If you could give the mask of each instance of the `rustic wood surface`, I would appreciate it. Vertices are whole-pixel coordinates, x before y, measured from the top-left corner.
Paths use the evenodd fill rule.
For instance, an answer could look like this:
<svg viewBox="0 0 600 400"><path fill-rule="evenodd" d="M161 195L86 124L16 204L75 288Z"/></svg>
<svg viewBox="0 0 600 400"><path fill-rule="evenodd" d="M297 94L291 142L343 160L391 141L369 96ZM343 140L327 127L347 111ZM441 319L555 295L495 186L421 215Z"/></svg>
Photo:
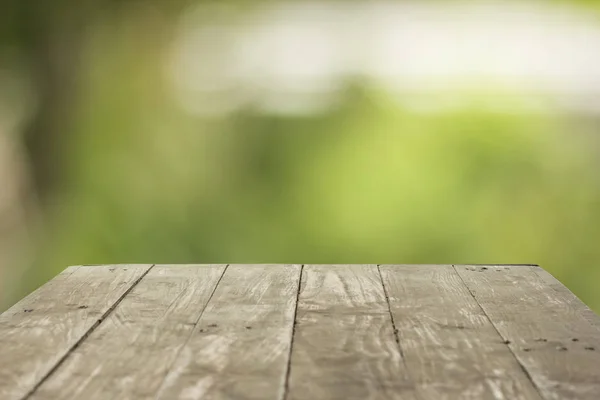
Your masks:
<svg viewBox="0 0 600 400"><path fill-rule="evenodd" d="M280 399L284 393L298 288L300 280L301 265L262 266L258 265L235 265L229 267L194 332L186 344L165 380L158 397L162 399Z"/></svg>
<svg viewBox="0 0 600 400"><path fill-rule="evenodd" d="M380 266L399 340L411 377L417 385L419 397L423 399L539 399L537 391L502 338L468 290L451 265L433 265L416 268L409 266Z"/></svg>
<svg viewBox="0 0 600 400"><path fill-rule="evenodd" d="M152 398L179 351L189 336L223 273L224 267L192 266L155 266L89 337L73 351L61 366L34 392L33 399L130 399Z"/></svg>
<svg viewBox="0 0 600 400"><path fill-rule="evenodd" d="M536 273L537 267L509 267L481 269L481 267L458 266L457 271L485 312L494 324L504 340L509 341L508 345L544 397L548 399L581 399L598 400L600 396L600 336L598 330L582 314L583 306L564 299L564 292L557 291Z"/></svg>
<svg viewBox="0 0 600 400"><path fill-rule="evenodd" d="M288 400L308 399L415 399L414 390L396 342L384 292L376 265L363 265L341 266L324 265L320 266L304 266L302 285L299 295L291 365Z"/></svg>
<svg viewBox="0 0 600 400"><path fill-rule="evenodd" d="M600 319L588 306L583 303L569 290L559 281L549 273L541 268L535 268L534 271L546 285L555 290L555 298L562 302L569 304L575 312L579 313L592 325L596 327L600 330Z"/></svg>
<svg viewBox="0 0 600 400"><path fill-rule="evenodd" d="M0 316L0 400L93 399L261 399L292 400L315 399L534 399L600 399L600 318L551 275L538 266L526 265L118 265L70 267Z"/></svg>
<svg viewBox="0 0 600 400"><path fill-rule="evenodd" d="M26 398L80 342L97 326L132 287L149 269L151 265L139 266L129 266L108 266L99 268L87 267L70 267L54 279L8 310L0 316L0 399L5 400Z"/></svg>

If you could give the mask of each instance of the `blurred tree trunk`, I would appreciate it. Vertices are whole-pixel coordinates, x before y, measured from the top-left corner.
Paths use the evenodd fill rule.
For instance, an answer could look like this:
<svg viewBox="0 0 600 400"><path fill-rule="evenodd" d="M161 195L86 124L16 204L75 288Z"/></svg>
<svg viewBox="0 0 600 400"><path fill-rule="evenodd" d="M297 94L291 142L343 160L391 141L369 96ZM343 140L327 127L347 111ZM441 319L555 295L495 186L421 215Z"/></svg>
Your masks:
<svg viewBox="0 0 600 400"><path fill-rule="evenodd" d="M26 65L35 98L33 114L26 120L20 132L14 132L9 128L0 126L0 311L10 305L24 274L35 258L35 234L41 221L40 209L60 182L66 154L65 149L74 115L72 111L77 90L77 82L80 75L79 58L91 1L58 0L54 2L35 2L28 0L8 0L0 14L0 51L3 45L16 52Z"/></svg>
<svg viewBox="0 0 600 400"><path fill-rule="evenodd" d="M0 198L0 311L1 313L12 299L12 291L15 290L14 283L19 281L20 276L24 271L22 266L30 263L33 255L32 249L35 223L38 214L26 160L25 156L19 143L14 140L15 136L3 131L0 126L0 183L1 187Z"/></svg>
<svg viewBox="0 0 600 400"><path fill-rule="evenodd" d="M80 75L80 57L87 19L89 15L89 1L73 2L61 1L30 5L23 2L18 12L21 29L22 47L32 69L33 81L38 103L36 112L24 132L24 144L29 156L34 183L43 204L60 182L60 176L66 161L65 147L69 140L68 135L74 120L77 90L77 85Z"/></svg>
<svg viewBox="0 0 600 400"><path fill-rule="evenodd" d="M55 194L61 194L70 189L65 176L68 168L78 168L72 162L77 159L74 136L80 113L81 84L85 67L81 62L91 29L99 22L112 24L122 12L124 16L150 7L162 17L177 14L188 1L159 2L155 0L141 1L91 0L58 0L43 2L31 0L5 0L0 10L0 57L3 53L3 45L14 51L27 67L31 82L31 92L35 94L33 114L29 115L25 125L18 127L19 132L5 132L0 125L0 312L23 288L26 274L34 270L37 245L34 233L40 231L41 218L53 200Z"/></svg>
<svg viewBox="0 0 600 400"><path fill-rule="evenodd" d="M189 0L180 0L163 3L158 1L72 0L57 0L50 2L35 2L31 0L10 0L13 4L14 24L17 38L32 69L34 89L37 95L38 105L36 113L24 131L24 141L32 166L33 180L43 204L53 192L60 189L62 171L70 166L68 160L69 133L73 131L77 110L79 91L78 86L82 77L81 58L89 27L93 26L94 22L108 15L115 17L121 12L127 12L129 6L154 7L163 15L175 15Z"/></svg>

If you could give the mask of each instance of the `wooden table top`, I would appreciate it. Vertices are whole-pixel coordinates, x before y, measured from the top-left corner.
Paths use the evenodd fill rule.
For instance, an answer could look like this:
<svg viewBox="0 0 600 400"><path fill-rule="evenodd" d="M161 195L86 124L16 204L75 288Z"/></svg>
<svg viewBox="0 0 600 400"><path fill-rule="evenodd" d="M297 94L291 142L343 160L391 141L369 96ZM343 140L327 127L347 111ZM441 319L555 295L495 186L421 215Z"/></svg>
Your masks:
<svg viewBox="0 0 600 400"><path fill-rule="evenodd" d="M278 399L361 399L600 399L600 318L551 275L538 266L396 265L114 265L70 267L0 316L0 400L35 399Z"/></svg>

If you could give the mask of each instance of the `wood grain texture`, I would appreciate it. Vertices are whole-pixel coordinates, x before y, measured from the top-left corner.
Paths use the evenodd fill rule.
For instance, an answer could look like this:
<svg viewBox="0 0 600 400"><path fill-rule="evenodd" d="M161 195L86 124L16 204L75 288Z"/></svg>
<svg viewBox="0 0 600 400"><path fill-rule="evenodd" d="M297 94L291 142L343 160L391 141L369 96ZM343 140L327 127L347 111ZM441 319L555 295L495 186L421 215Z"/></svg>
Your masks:
<svg viewBox="0 0 600 400"><path fill-rule="evenodd" d="M576 296L554 276L542 268L532 268L535 272L546 285L556 291L556 298L569 304L573 309L577 311L592 325L600 330L600 317Z"/></svg>
<svg viewBox="0 0 600 400"><path fill-rule="evenodd" d="M410 375L416 384L417 393L421 399L474 399L540 399L538 392L527 376L521 369L516 359L451 265L421 265L417 266L381 266L380 270L389 301L398 337Z"/></svg>
<svg viewBox="0 0 600 400"><path fill-rule="evenodd" d="M188 342L182 350L163 383L158 399L279 399L283 398L294 319L297 294L299 288L301 265L233 265L228 268Z"/></svg>
<svg viewBox="0 0 600 400"><path fill-rule="evenodd" d="M312 399L361 399L415 399L414 392L395 339L389 311L380 277L376 265L349 265L343 266L321 265L304 266L301 290L299 296L297 312L297 324L295 330L287 398L291 400Z"/></svg>
<svg viewBox="0 0 600 400"><path fill-rule="evenodd" d="M480 267L456 266L457 271L504 339L510 341L509 345L521 364L527 371L545 399L583 399L596 400L600 398L600 339L597 328L582 315L580 303L565 298L565 292L549 286L547 281L538 275L538 267Z"/></svg>
<svg viewBox="0 0 600 400"><path fill-rule="evenodd" d="M439 266L301 265L184 265L172 266L124 265L116 266L71 267L0 316L0 400L119 399L275 399L279 400L352 399L516 399L600 399L600 318L551 275L537 266L485 265Z"/></svg>
<svg viewBox="0 0 600 400"><path fill-rule="evenodd" d="M155 266L102 323L78 348L74 350L52 376L41 385L32 396L34 400L57 399L84 399L88 400L137 399L153 398L173 361L191 333L225 269L224 265L205 265L171 266Z"/></svg>
<svg viewBox="0 0 600 400"><path fill-rule="evenodd" d="M18 303L0 316L0 400L15 400L23 398L38 385L81 339L85 337L111 309L151 267L150 265L123 265L99 267L71 267Z"/></svg>

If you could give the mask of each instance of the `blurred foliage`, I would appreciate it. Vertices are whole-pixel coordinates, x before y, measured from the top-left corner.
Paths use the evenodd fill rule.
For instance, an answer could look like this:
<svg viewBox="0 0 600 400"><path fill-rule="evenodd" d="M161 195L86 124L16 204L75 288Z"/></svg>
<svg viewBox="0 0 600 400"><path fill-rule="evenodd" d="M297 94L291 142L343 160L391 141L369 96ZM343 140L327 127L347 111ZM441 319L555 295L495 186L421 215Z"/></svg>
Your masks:
<svg viewBox="0 0 600 400"><path fill-rule="evenodd" d="M39 239L39 254L15 293L15 301L69 265L115 263L262 263L538 263L555 275L594 309L600 312L600 250L596 244L600 234L600 184L597 130L590 135L571 133L570 120L559 114L504 113L485 106L497 92L464 94L473 101L461 109L436 113L417 113L404 108L386 92L361 81L350 82L337 107L317 116L273 116L248 108L226 117L202 118L187 115L177 106L163 81L164 48L171 35L171 21L157 9L104 16L87 33L81 47L83 61L77 70L79 83L68 108L69 121L60 124L65 139L50 147L60 165L57 182L46 201L46 223Z"/></svg>
<svg viewBox="0 0 600 400"><path fill-rule="evenodd" d="M300 118L262 116L249 112L224 121L200 122L180 127L150 124L117 131L113 125L123 115L142 111L100 103L93 107L98 116L85 127L88 137L79 144L68 197L61 200L47 256L35 273L52 268L51 276L67 264L125 262L174 263L212 262L399 263L541 263L598 310L597 284L600 272L594 265L600 258L596 241L600 224L600 189L595 166L599 150L571 135L560 134L560 121L550 117L509 116L476 107L432 116L403 112L382 93L357 88L349 91L341 108L325 115Z"/></svg>

